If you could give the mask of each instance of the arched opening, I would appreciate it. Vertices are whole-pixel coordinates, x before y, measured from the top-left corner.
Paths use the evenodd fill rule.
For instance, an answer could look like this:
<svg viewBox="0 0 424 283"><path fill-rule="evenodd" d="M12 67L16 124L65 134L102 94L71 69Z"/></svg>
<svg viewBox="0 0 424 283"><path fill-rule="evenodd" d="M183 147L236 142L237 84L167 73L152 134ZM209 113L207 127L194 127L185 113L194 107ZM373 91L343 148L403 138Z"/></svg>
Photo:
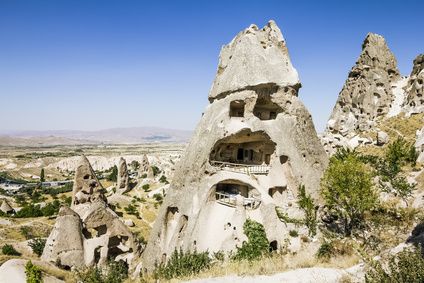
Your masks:
<svg viewBox="0 0 424 283"><path fill-rule="evenodd" d="M271 157L275 150L275 144L265 132L261 131L253 132L249 129L244 129L237 133L219 140L215 145L210 154L210 161L214 161L250 165L269 165Z"/></svg>
<svg viewBox="0 0 424 283"><path fill-rule="evenodd" d="M217 201L218 203L233 207L238 206L242 206L253 209L258 207L261 201L259 191L252 186L248 184L242 182L238 180L228 179L230 180L225 180L218 183L212 187L211 200Z"/></svg>
<svg viewBox="0 0 424 283"><path fill-rule="evenodd" d="M232 117L244 117L245 103L244 101L240 100L230 101L230 109L229 116Z"/></svg>
<svg viewBox="0 0 424 283"><path fill-rule="evenodd" d="M276 118L278 114L283 112L283 109L277 104L272 101L270 95L263 95L259 94L254 107L253 112L256 117L257 117L261 120L271 120L276 119Z"/></svg>

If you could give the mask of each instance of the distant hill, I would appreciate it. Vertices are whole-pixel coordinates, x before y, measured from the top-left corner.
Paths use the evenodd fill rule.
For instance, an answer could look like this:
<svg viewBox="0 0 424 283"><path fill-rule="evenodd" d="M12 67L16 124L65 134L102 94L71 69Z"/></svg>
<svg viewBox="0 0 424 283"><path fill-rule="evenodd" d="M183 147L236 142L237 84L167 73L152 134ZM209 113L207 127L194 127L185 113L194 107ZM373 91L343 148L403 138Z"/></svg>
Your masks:
<svg viewBox="0 0 424 283"><path fill-rule="evenodd" d="M155 142L187 142L191 136L192 131L159 128L153 127L134 127L130 128L115 128L93 131L65 130L39 131L0 131L0 145L5 146L41 146L64 145L91 144L133 144Z"/></svg>

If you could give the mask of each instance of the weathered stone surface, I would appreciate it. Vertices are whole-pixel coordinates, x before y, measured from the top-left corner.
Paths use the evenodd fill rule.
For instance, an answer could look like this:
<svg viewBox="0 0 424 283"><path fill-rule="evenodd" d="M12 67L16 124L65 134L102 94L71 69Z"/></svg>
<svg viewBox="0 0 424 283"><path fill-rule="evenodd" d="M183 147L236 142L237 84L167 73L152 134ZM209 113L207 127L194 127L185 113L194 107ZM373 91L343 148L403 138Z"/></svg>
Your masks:
<svg viewBox="0 0 424 283"><path fill-rule="evenodd" d="M128 171L127 164L124 158L121 157L119 162L118 169L117 183L116 192L120 194L122 194L129 191L129 176Z"/></svg>
<svg viewBox="0 0 424 283"><path fill-rule="evenodd" d="M384 145L384 144L388 143L389 139L389 137L387 133L383 131L378 131L377 134L377 145L380 146Z"/></svg>
<svg viewBox="0 0 424 283"><path fill-rule="evenodd" d="M424 163L424 125L423 128L421 130L417 131L417 136L415 145L416 149L419 154L417 161L417 162Z"/></svg>
<svg viewBox="0 0 424 283"><path fill-rule="evenodd" d="M142 160L140 164L140 167L138 171L138 174L141 178L141 176L146 175L146 178L153 178L154 176L153 171L151 167L150 163L146 154L144 154Z"/></svg>
<svg viewBox="0 0 424 283"><path fill-rule="evenodd" d="M350 72L343 88L340 93L332 114L327 125L327 131L344 135L355 130L368 130L373 126L376 118L387 114L393 100L393 96L391 88L391 83L397 81L400 77L396 60L394 56L387 46L383 37L376 34L369 33L365 39L362 47L362 51L356 64Z"/></svg>
<svg viewBox="0 0 424 283"><path fill-rule="evenodd" d="M301 86L298 75L290 60L285 40L282 35L280 30L274 21L270 21L264 28L260 29L255 25L253 25L238 34L229 44L222 47L216 77L209 94L209 100L212 101L235 91L240 91L246 88L252 89L258 87L291 87L293 94L297 94L297 89Z"/></svg>
<svg viewBox="0 0 424 283"><path fill-rule="evenodd" d="M59 264L66 267L77 267L99 265L106 263L108 259L125 261L131 269L135 268L135 260L140 257L141 250L141 246L128 228L120 219L116 213L108 207L106 199L103 195L104 191L97 179L87 159L83 155L77 168L74 183L73 198L72 209L62 206L54 228L49 237L42 256L44 260Z"/></svg>
<svg viewBox="0 0 424 283"><path fill-rule="evenodd" d="M424 54L419 54L413 62L413 69L408 79L408 83L405 89L407 94L405 104L405 112L409 115L419 113L424 113Z"/></svg>
<svg viewBox="0 0 424 283"><path fill-rule="evenodd" d="M6 214L9 214L14 213L14 210L10 205L6 199L2 199L4 200L0 200L1 203L0 210L1 211Z"/></svg>
<svg viewBox="0 0 424 283"><path fill-rule="evenodd" d="M344 145L359 132L369 130L375 127L377 118L386 116L390 111L395 99L393 91L394 87L401 79L397 67L397 63L394 56L387 46L384 38L378 34L369 33L364 40L362 47L362 51L355 65L349 73L348 77L340 93L337 101L327 125L322 141L325 148L328 153L334 153L336 148ZM338 143L332 143L334 135L339 135L342 137Z"/></svg>
<svg viewBox="0 0 424 283"><path fill-rule="evenodd" d="M60 210L53 229L48 238L41 258L46 261L57 263L61 266L68 267L76 267L78 268L84 266L84 240L82 234L82 223L79 215L69 208L70 207L62 206Z"/></svg>
<svg viewBox="0 0 424 283"><path fill-rule="evenodd" d="M25 266L28 260L22 259L11 259L3 263L0 267L0 283L24 283L28 282L26 278L25 270ZM63 283L66 281L61 280L49 275L43 274L43 283ZM33 260L33 264L37 265L40 263Z"/></svg>
<svg viewBox="0 0 424 283"><path fill-rule="evenodd" d="M75 171L75 175L73 187L73 192L72 207L76 205L81 204L88 202L91 202L98 198L105 199L103 194L104 190L101 184L98 180L87 158L83 155L82 155Z"/></svg>
<svg viewBox="0 0 424 283"><path fill-rule="evenodd" d="M262 31L252 26L237 36L228 46L222 49L217 77L213 85L210 98L211 102L204 113L183 158L177 165L173 180L162 205L143 256L145 267L152 268L155 262L166 260L176 248L216 251L234 251L246 238L243 232L243 223L250 218L263 224L273 248L280 248L287 236L292 224L286 224L279 220L276 211L277 206L291 217L303 217L297 206L296 199L299 184L304 184L308 192L317 198L320 178L328 160L318 138L310 115L297 96L298 81L297 75L289 62L286 46L281 42L282 36L275 23L270 23ZM251 70L257 66L265 74L271 73L275 78L290 78L284 82L273 80L269 77L261 78L260 82L254 74L257 70ZM246 74L243 81L235 79L228 83L222 83L238 72ZM241 61L246 58L246 66L231 64L232 59ZM228 75L221 69L221 65L234 68ZM260 46L263 58L256 62ZM277 66L270 66L268 55ZM230 90L224 97L218 94Z"/></svg>

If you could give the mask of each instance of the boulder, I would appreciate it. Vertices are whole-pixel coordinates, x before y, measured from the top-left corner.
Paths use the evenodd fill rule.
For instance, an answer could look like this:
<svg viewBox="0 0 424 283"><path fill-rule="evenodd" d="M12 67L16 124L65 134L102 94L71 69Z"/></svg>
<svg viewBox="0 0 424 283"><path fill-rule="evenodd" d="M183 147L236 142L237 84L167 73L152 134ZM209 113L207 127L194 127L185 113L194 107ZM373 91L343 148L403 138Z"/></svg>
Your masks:
<svg viewBox="0 0 424 283"><path fill-rule="evenodd" d="M376 144L379 146L381 146L388 143L389 141L389 137L387 133L383 131L378 131L377 134L377 139Z"/></svg>

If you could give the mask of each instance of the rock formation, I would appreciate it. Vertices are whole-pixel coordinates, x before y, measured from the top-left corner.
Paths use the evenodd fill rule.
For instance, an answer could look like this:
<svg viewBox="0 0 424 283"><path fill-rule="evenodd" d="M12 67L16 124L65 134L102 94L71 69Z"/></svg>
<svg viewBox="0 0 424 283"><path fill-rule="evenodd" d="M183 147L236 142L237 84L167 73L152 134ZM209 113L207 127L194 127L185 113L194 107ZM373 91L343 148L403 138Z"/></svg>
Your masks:
<svg viewBox="0 0 424 283"><path fill-rule="evenodd" d="M327 125L322 141L327 151L331 153L338 147L354 147L362 143L371 143L371 141L357 137L358 132L372 129L376 124L376 120L381 117L388 115L390 111L394 112L399 110L393 109L395 103L395 92L403 92L402 87L402 82L397 67L397 63L394 56L387 46L384 38L378 34L369 33L366 37L362 45L362 51L355 65L349 73L348 78L340 93L337 101Z"/></svg>
<svg viewBox="0 0 424 283"><path fill-rule="evenodd" d="M417 131L415 146L417 151L419 155L417 161L417 162L424 163L424 125L421 130Z"/></svg>
<svg viewBox="0 0 424 283"><path fill-rule="evenodd" d="M405 107L408 115L419 113L424 113L424 54L419 54L413 62L413 69L409 77L407 86L405 87L406 95Z"/></svg>
<svg viewBox="0 0 424 283"><path fill-rule="evenodd" d="M118 169L117 183L116 190L117 193L122 194L128 191L129 189L129 176L127 166L127 164L124 158L121 157L119 162Z"/></svg>
<svg viewBox="0 0 424 283"><path fill-rule="evenodd" d="M13 208L10 205L6 199L3 199L0 207L0 211L1 211L6 214L13 214L15 212Z"/></svg>
<svg viewBox="0 0 424 283"><path fill-rule="evenodd" d="M68 207L65 206L61 207L53 229L47 241L41 259L48 261L53 261L60 266L75 267L79 268L85 266L84 253L84 242L82 232L82 223L79 215Z"/></svg>
<svg viewBox="0 0 424 283"><path fill-rule="evenodd" d="M104 194L104 190L94 173L89 162L85 156L82 156L76 170L74 183L72 204L71 208L65 207L61 208L54 227L47 241L42 257L44 260L59 264L62 267L69 268L87 266L92 266L96 264L103 264L109 259L126 261L132 269L134 266L134 259L140 256L140 245L125 224L121 221L116 213L108 207Z"/></svg>
<svg viewBox="0 0 424 283"><path fill-rule="evenodd" d="M303 217L296 204L298 185L304 184L308 192L318 198L319 181L328 160L318 138L310 115L297 96L300 85L297 72L291 64L285 41L277 25L272 20L262 30L253 25L241 32L227 45L222 48L216 77L209 95L209 104L182 159L177 166L173 180L162 205L143 256L144 266L149 269L157 262L165 261L176 248L216 251L232 251L244 241L243 225L246 219L250 218L263 224L272 249L280 249L293 224L284 224L275 213L277 207L291 217Z"/></svg>
<svg viewBox="0 0 424 283"><path fill-rule="evenodd" d="M148 155L144 154L142 160L140 164L140 167L138 171L138 174L140 177L144 175L147 177L145 178L152 178L154 177L152 169L147 156Z"/></svg>

